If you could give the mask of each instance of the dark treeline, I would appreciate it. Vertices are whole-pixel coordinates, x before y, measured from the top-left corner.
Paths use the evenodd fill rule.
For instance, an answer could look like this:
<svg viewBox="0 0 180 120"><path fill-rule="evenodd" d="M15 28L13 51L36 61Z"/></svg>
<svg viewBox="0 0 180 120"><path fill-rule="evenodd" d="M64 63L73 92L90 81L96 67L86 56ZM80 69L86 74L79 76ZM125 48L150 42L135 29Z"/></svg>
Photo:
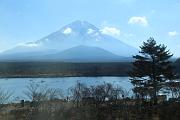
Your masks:
<svg viewBox="0 0 180 120"><path fill-rule="evenodd" d="M126 62L122 62L102 63L75 63L57 62L0 62L0 76L3 77L48 77L67 76L128 76L127 72L131 69L132 65L131 63Z"/></svg>
<svg viewBox="0 0 180 120"><path fill-rule="evenodd" d="M97 63L76 63L56 62L0 62L0 77L55 77L60 76L58 77L65 76L128 76L128 71L130 71L132 67L132 63L128 62L115 62L109 63L111 62ZM176 61L174 65L176 73L179 75L180 73L180 62Z"/></svg>
<svg viewBox="0 0 180 120"><path fill-rule="evenodd" d="M180 58L176 60L175 65L174 63L175 69L177 74L180 75Z"/></svg>

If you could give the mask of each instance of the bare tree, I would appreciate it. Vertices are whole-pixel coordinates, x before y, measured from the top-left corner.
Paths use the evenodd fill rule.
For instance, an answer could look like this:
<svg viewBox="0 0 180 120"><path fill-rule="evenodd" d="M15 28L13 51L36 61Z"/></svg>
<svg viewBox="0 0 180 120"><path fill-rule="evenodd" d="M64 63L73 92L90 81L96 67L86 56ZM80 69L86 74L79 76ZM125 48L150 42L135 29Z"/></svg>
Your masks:
<svg viewBox="0 0 180 120"><path fill-rule="evenodd" d="M94 87L91 87L92 95L95 99L96 101L100 102L104 102L109 100L114 101L118 99L119 99L123 98L121 97L125 95L125 91L121 88L123 87L117 86L116 87L109 83L103 83L105 84L98 85Z"/></svg>
<svg viewBox="0 0 180 120"><path fill-rule="evenodd" d="M46 94L47 92L47 99L50 100L62 99L64 97L63 94L62 90L61 89L49 88L48 87Z"/></svg>
<svg viewBox="0 0 180 120"><path fill-rule="evenodd" d="M77 81L76 85L74 86L76 87L72 87L71 90L72 96L72 100L76 102L76 106L78 107L79 106L79 102L81 101L83 97L83 92L84 94L83 90L84 92L87 87L85 87L87 86L83 84Z"/></svg>
<svg viewBox="0 0 180 120"><path fill-rule="evenodd" d="M72 96L73 100L77 103L76 104L78 108L79 104L82 100L82 98L84 103L85 101L83 100L89 99L94 100L94 101L97 105L101 103L103 103L107 101L116 101L117 99L121 99L126 93L120 86L116 86L116 87L109 83L104 83L100 85L87 87L86 85L81 83L77 82L76 86L72 88L71 87Z"/></svg>
<svg viewBox="0 0 180 120"><path fill-rule="evenodd" d="M10 98L12 97L12 93L9 92L4 90L1 88L0 89L0 104L8 103Z"/></svg>
<svg viewBox="0 0 180 120"><path fill-rule="evenodd" d="M31 83L27 86L27 90L25 91L24 92L25 95L32 101L40 102L41 101L52 100L59 99L63 98L63 93L61 89L49 88L46 86L42 86L38 84L32 83Z"/></svg>
<svg viewBox="0 0 180 120"><path fill-rule="evenodd" d="M24 92L25 95L32 101L39 102L45 100L47 100L47 95L48 93L45 87L40 86L39 84L31 83L27 86L27 90L25 91Z"/></svg>

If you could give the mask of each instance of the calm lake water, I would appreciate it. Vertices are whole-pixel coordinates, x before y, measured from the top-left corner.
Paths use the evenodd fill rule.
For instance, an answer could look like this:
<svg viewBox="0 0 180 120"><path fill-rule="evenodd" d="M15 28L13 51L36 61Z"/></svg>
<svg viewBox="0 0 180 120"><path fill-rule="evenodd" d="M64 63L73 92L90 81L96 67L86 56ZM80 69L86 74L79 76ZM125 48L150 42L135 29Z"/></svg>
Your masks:
<svg viewBox="0 0 180 120"><path fill-rule="evenodd" d="M0 87L3 88L3 89L13 93L14 98L18 97L22 99L27 99L24 94L24 90L25 92L27 90L27 86L32 83L36 83L42 85L42 86L46 86L48 88L55 88L62 89L62 90L65 95L68 89L68 88L72 87L78 82L86 84L88 86L96 85L101 84L105 83L103 82L109 83L120 86L128 91L132 89L132 86L130 82L129 77L62 77L58 78L7 78L1 78L0 81Z"/></svg>

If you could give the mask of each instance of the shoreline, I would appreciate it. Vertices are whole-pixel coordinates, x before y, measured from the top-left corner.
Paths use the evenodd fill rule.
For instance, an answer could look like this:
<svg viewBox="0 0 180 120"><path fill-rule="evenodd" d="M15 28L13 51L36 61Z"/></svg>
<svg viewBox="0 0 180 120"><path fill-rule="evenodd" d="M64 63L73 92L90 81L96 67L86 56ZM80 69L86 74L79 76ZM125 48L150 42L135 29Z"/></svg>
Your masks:
<svg viewBox="0 0 180 120"><path fill-rule="evenodd" d="M13 78L58 78L73 77L128 77L130 76L122 75L62 75L64 76L60 75L31 75L33 76L29 75L21 75L23 76L18 75L15 75L11 76L0 76L0 79Z"/></svg>

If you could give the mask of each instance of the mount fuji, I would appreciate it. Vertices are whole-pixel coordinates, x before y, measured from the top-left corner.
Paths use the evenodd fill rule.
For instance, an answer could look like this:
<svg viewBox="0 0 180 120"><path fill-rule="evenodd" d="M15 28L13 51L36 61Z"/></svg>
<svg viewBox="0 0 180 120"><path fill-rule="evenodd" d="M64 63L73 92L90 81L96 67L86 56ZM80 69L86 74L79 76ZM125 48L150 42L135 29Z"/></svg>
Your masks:
<svg viewBox="0 0 180 120"><path fill-rule="evenodd" d="M132 55L137 53L138 51L137 49L111 36L102 33L100 29L89 23L85 21L75 21L63 27L59 30L39 40L32 42L25 43L17 46L11 49L9 49L0 54L0 60L43 60L48 60L65 61L69 60L74 61L72 60L79 61L77 60L84 61L100 61L98 60L105 61L119 61L117 60L122 61L121 60L132 56Z"/></svg>

